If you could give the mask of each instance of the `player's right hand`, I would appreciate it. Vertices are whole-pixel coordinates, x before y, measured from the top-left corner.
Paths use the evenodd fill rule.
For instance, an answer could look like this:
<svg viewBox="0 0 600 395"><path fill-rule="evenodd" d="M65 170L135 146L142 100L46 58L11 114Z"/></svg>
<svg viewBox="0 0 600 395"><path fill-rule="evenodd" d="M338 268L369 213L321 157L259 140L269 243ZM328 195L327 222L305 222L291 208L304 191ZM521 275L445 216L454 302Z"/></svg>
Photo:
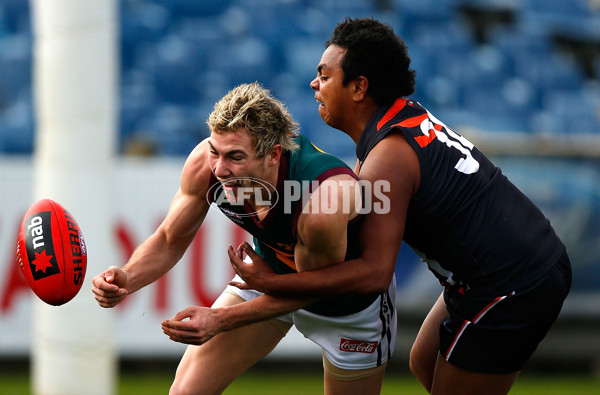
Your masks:
<svg viewBox="0 0 600 395"><path fill-rule="evenodd" d="M229 285L235 286L241 289L254 289L266 293L270 293L269 282L273 277L277 278L278 276L268 264L265 260L261 258L247 242L242 242L235 252L230 244L228 248L228 254L231 264L235 271L245 282L230 281ZM244 261L243 254L246 253L251 260L251 262Z"/></svg>
<svg viewBox="0 0 600 395"><path fill-rule="evenodd" d="M223 326L224 320L219 318L216 309L194 306L190 306L179 312L173 318L163 321L161 325L164 333L173 341L190 345L202 345L216 335L224 330Z"/></svg>
<svg viewBox="0 0 600 395"><path fill-rule="evenodd" d="M127 283L127 274L121 269L115 266L111 266L107 270L93 278L92 283L93 284L92 291L96 300L101 307L109 308L115 306L121 302L128 294L126 287Z"/></svg>

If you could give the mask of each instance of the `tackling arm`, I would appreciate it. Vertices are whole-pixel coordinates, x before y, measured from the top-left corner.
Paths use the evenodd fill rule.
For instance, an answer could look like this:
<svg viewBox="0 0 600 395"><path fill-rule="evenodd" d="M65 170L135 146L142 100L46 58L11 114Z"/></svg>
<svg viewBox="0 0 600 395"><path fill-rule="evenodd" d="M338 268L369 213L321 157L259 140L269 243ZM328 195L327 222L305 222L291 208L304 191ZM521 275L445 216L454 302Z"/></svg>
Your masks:
<svg viewBox="0 0 600 395"><path fill-rule="evenodd" d="M357 214L354 209L354 187L358 184L354 178L346 175L329 178L329 182L323 183L311 196L308 203L309 209L298 218L298 241L295 248L295 259L298 270L314 270L343 259L346 251L346 232L348 220ZM229 330L255 322L264 321L306 306L315 301L316 297L308 295L295 297L263 295L255 299L227 307L211 308L190 307L178 313L173 318L162 322L163 332L169 336L172 340L188 344L201 345L220 332ZM230 245L228 252L230 258L242 262L244 252L239 247L236 252ZM333 208L329 214L315 208L326 201ZM246 251L253 261L261 258L251 249ZM350 189L353 193L350 202L344 202ZM344 204L351 209L345 212L342 208ZM284 278L289 275L276 275Z"/></svg>
<svg viewBox="0 0 600 395"><path fill-rule="evenodd" d="M301 272L315 270L332 265L343 260L346 254L347 242L347 227L349 221L357 216L356 206L361 202L357 199L358 189L358 183L352 176L344 174L334 176L324 180L316 190L312 193L305 206L303 212L299 217L297 228L297 241L294 252L297 270Z"/></svg>
<svg viewBox="0 0 600 395"><path fill-rule="evenodd" d="M389 192L384 193L388 198L389 210L385 210L385 201L374 199L374 203L380 202L384 209L382 213L371 211L363 220L360 237L362 254L360 258L329 266L325 268L282 276L275 275L260 260L248 265L232 259L231 263L238 274L245 280L248 287L252 287L272 295L310 295L327 296L332 295L382 292L386 290L393 275L397 256L403 236L408 206L411 198L418 189L420 177L419 163L415 152L400 133L394 133L389 135L373 148L364 162L359 175L361 180L369 182L373 185L377 182L389 182ZM245 284L233 283L245 289Z"/></svg>

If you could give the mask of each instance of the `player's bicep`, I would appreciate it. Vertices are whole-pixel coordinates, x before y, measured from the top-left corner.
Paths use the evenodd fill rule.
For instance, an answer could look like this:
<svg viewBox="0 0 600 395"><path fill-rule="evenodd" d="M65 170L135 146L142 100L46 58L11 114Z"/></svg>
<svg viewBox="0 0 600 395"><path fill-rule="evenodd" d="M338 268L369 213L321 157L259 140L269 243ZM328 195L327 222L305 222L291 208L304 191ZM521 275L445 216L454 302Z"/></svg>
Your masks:
<svg viewBox="0 0 600 395"><path fill-rule="evenodd" d="M357 180L347 175L339 175L326 180L313 192L298 221L298 241L295 251L296 265L300 271L313 270L344 261L347 245L347 222L356 215L356 209L360 203L360 197Z"/></svg>
<svg viewBox="0 0 600 395"><path fill-rule="evenodd" d="M200 198L197 196L183 193L180 189L176 194L172 202L167 215L158 230L162 235L169 246L174 246L180 243L189 244L197 232L205 217L209 206L205 199Z"/></svg>
<svg viewBox="0 0 600 395"><path fill-rule="evenodd" d="M360 239L363 258L370 262L381 261L394 265L395 261L404 233L408 208L411 199L418 189L420 176L420 170L417 155L401 134L393 134L388 136L370 152L361 169L359 176L362 182L368 183L372 186L370 198L364 200L370 202L370 211L363 220Z"/></svg>
<svg viewBox="0 0 600 395"><path fill-rule="evenodd" d="M342 229L335 237L331 232L325 236L320 238L319 242L313 241L306 244L302 242L297 243L294 252L296 265L299 272L303 271L314 270L332 265L344 261L345 253L347 245L346 236L346 229Z"/></svg>
<svg viewBox="0 0 600 395"><path fill-rule="evenodd" d="M177 246L189 244L195 235L198 229L204 220L210 205L207 200L206 195L209 185L211 172L206 159L205 148L200 144L189 156L184 166L181 178L181 185L174 197L169 208L167 215L158 230L165 239L169 246Z"/></svg>

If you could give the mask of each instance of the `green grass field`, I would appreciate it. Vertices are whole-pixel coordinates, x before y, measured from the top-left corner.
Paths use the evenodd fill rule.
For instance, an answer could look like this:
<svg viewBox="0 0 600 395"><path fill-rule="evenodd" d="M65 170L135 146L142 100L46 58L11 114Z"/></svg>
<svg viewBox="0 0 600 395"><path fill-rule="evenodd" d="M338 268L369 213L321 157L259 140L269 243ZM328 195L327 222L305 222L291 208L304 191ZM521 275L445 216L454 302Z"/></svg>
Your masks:
<svg viewBox="0 0 600 395"><path fill-rule="evenodd" d="M322 376L317 373L306 373L300 374L252 371L247 373L236 380L223 394L230 395L293 395L322 394ZM510 394L520 395L600 395L600 378L596 377L572 375L565 376L524 375L517 380ZM122 374L118 384L118 395L152 395L167 394L172 378L172 372L156 374ZM382 394L400 394L404 395L425 394L425 392L412 376L391 374L385 378ZM29 378L27 374L12 374L8 375L0 372L0 395L31 395L30 389Z"/></svg>

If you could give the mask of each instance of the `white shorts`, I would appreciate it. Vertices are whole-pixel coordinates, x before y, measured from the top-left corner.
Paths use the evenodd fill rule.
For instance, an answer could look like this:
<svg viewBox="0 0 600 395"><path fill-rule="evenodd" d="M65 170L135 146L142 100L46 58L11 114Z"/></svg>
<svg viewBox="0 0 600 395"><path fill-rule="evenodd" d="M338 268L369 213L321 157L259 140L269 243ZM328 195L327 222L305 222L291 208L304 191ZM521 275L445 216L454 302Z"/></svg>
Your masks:
<svg viewBox="0 0 600 395"><path fill-rule="evenodd" d="M316 314L302 309L277 317L278 320L295 325L299 332L322 348L324 355L331 364L338 368L348 370L358 370L374 368L386 363L392 354L395 341L397 327L395 303L396 291L396 281L394 275L387 292L381 295L370 305L362 311L345 316L331 317ZM242 290L233 286L228 286L225 291L233 293L245 300L250 300L260 296L261 292L253 290ZM243 281L237 274L233 281Z"/></svg>

